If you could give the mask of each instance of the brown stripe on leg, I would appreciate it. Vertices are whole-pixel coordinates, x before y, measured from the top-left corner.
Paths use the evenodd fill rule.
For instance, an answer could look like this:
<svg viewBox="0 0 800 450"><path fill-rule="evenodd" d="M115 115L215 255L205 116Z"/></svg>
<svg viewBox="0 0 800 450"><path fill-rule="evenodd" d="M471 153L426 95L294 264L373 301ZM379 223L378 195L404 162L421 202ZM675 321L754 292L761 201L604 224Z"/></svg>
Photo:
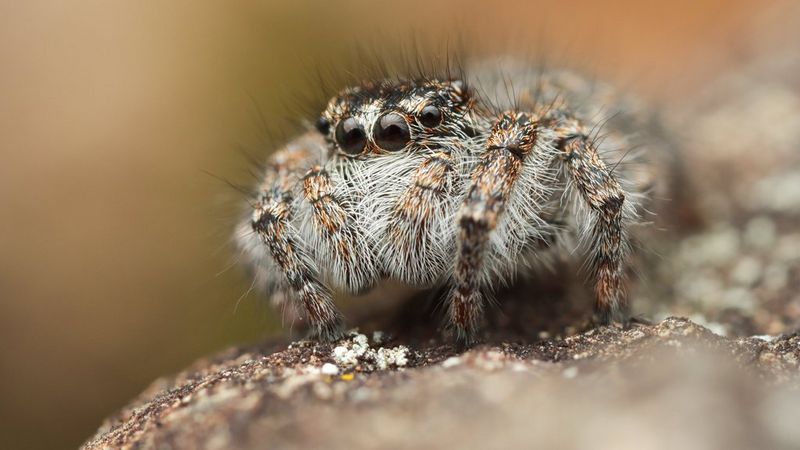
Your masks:
<svg viewBox="0 0 800 450"><path fill-rule="evenodd" d="M321 239L321 245L325 246L327 251L334 259L336 269L332 275L339 277L338 282L354 292L364 289L366 285L372 282L371 269L374 265L371 251L366 248L365 240L355 221L348 212L348 204L342 202L334 196L334 186L329 174L326 170L319 166L315 166L309 170L303 178L303 195L305 199L312 207L315 231Z"/></svg>
<svg viewBox="0 0 800 450"><path fill-rule="evenodd" d="M474 341L482 314L483 307L482 292L482 280L484 276L484 264L491 232L496 228L500 216L503 212L522 169L524 159L533 149L536 139L536 120L524 113L506 112L496 122L487 141L487 148L474 170L467 196L459 212L458 219L459 228L456 261L453 276L453 286L449 301L449 312L451 323L459 340L468 343Z"/></svg>
<svg viewBox="0 0 800 450"><path fill-rule="evenodd" d="M629 306L624 290L624 264L627 246L625 228L625 194L590 140L583 133L564 137L559 146L563 153L563 158L581 196L590 208L591 232L589 238L592 265L595 282L595 313L600 323L607 324L614 320L627 321Z"/></svg>
<svg viewBox="0 0 800 450"><path fill-rule="evenodd" d="M303 256L296 232L291 224L293 190L298 180L298 174L319 160L324 150L324 143L313 133L290 143L271 157L251 221L251 226L268 248L273 260L278 267L301 308L306 314L313 335L322 339L331 340L339 338L342 332L342 317L332 301L332 295L328 288L318 281L317 274L312 262Z"/></svg>
<svg viewBox="0 0 800 450"><path fill-rule="evenodd" d="M270 250L273 259L283 273L289 285L297 296L307 316L313 335L324 340L335 340L342 336L342 320L341 315L333 303L331 292L323 285L317 281L316 272L298 252L298 248L293 231L288 223L288 219L290 208L289 202L271 202L257 210L253 223L253 228L261 237Z"/></svg>
<svg viewBox="0 0 800 450"><path fill-rule="evenodd" d="M392 219L389 223L387 231L391 246L396 252L396 263L412 272L412 276L419 285L436 281L430 278L440 272L429 266L439 264L444 265L444 261L431 259L437 254L430 251L431 240L436 239L431 228L437 216L445 214L447 202L450 196L450 182L455 171L451 156L443 152L437 152L425 158L415 171L410 184L397 201L392 210Z"/></svg>

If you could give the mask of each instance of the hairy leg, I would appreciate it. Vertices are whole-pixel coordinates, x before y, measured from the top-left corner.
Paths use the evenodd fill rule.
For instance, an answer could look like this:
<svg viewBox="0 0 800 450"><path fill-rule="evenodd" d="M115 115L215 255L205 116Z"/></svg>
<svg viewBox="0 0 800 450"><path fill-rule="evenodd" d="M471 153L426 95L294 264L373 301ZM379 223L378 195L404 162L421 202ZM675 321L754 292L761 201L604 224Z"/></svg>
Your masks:
<svg viewBox="0 0 800 450"><path fill-rule="evenodd" d="M452 180L455 170L452 158L448 153L437 152L424 159L413 175L411 183L398 199L391 211L392 220L388 224L388 246L381 250L388 253L392 266L402 268L404 273L400 278L415 285L427 285L435 282L437 275L446 271L445 261L439 256L448 253L436 247L447 245L434 227L440 222L439 218L447 214L449 198L452 194Z"/></svg>
<svg viewBox="0 0 800 450"><path fill-rule="evenodd" d="M321 166L317 165L308 170L302 179L303 195L310 217L306 216L302 222L304 227L310 227L302 234L311 240L306 244L314 249L317 260L325 262L325 266L328 270L327 274L334 283L351 292L361 292L371 286L378 278L371 247L366 237L356 223L351 202L345 192L336 193L333 179L328 171Z"/></svg>
<svg viewBox="0 0 800 450"><path fill-rule="evenodd" d="M281 272L306 315L313 335L322 339L331 340L339 338L342 332L342 317L333 302L330 290L318 280L318 271L314 263L304 252L297 231L291 222L293 212L292 203L297 174L312 161L316 161L318 146L317 142L309 138L298 140L272 156L258 201L255 206L251 224L253 229L267 246L274 262Z"/></svg>
<svg viewBox="0 0 800 450"><path fill-rule="evenodd" d="M532 115L506 111L493 126L487 141L487 147L473 171L470 188L458 214L457 253L453 276L453 287L449 299L449 317L458 339L466 343L471 343L475 337L483 309L482 293L484 272L490 235L497 226L499 218L504 211L511 195L512 190L522 171L525 158L533 151L537 136L537 121Z"/></svg>
<svg viewBox="0 0 800 450"><path fill-rule="evenodd" d="M594 284L596 320L605 325L616 319L628 323L629 305L625 290L625 261L629 247L627 227L636 215L630 198L626 194L607 163L600 157L597 147L588 134L588 130L577 121L559 112L553 124L558 138L558 149L569 179L575 186L589 213L581 216L579 227L585 235L581 236L587 244Z"/></svg>

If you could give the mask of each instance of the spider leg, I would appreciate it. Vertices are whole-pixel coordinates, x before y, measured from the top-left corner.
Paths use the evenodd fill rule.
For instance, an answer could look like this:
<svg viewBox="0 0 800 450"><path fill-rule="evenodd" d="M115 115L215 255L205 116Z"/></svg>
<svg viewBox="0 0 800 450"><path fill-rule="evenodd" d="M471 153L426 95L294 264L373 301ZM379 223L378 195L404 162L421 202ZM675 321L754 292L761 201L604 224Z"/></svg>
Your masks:
<svg viewBox="0 0 800 450"><path fill-rule="evenodd" d="M482 289L484 285L485 266L491 232L495 230L509 200L514 186L522 171L525 158L532 152L537 140L537 119L527 113L505 112L495 123L487 140L487 146L471 175L471 183L457 217L458 230L456 260L452 280L453 285L449 300L449 317L457 338L468 344L474 340L483 311Z"/></svg>
<svg viewBox="0 0 800 450"><path fill-rule="evenodd" d="M300 307L305 313L314 336L326 340L334 340L342 336L342 316L333 303L331 291L320 282L316 265L304 250L298 231L291 222L294 211L293 202L296 174L314 158L313 149L316 143L309 138L302 139L290 145L273 155L269 169L251 220L252 229L267 246L274 262L295 295Z"/></svg>
<svg viewBox="0 0 800 450"><path fill-rule="evenodd" d="M272 259L269 249L265 246L262 238L253 230L251 217L249 217L237 226L235 237L237 247L241 254L240 258L244 260L252 278L252 282L248 289L237 299L236 309L243 298L253 290L260 291L267 296L272 307L283 314L283 319L293 323L299 318L298 314L290 300L292 295L275 263Z"/></svg>
<svg viewBox="0 0 800 450"><path fill-rule="evenodd" d="M438 248L447 245L436 226L447 213L455 171L453 159L449 153L438 151L426 157L415 171L408 187L400 196L391 209L391 219L387 228L388 245L385 257L390 261L389 270L395 269L399 278L418 286L433 284L438 276L446 269L446 261L436 256L447 254Z"/></svg>
<svg viewBox="0 0 800 450"><path fill-rule="evenodd" d="M302 220L302 226L310 227L303 236L312 236L308 245L313 247L318 260L325 261L325 266L330 269L327 273L334 283L351 292L361 292L371 286L378 278L371 247L355 220L352 204L345 191L336 192L334 182L329 172L320 165L315 165L302 177L303 197L306 205L310 208L309 215Z"/></svg>
<svg viewBox="0 0 800 450"><path fill-rule="evenodd" d="M594 280L595 308L596 319L602 324L608 324L614 320L627 321L629 313L628 300L625 291L625 261L629 246L627 226L636 214L631 200L615 177L612 168L600 157L598 150L586 129L576 119L565 119L563 114L554 129L558 137L557 146L568 177L578 192L582 202L587 206L587 214L579 214L579 227L588 246L590 266Z"/></svg>

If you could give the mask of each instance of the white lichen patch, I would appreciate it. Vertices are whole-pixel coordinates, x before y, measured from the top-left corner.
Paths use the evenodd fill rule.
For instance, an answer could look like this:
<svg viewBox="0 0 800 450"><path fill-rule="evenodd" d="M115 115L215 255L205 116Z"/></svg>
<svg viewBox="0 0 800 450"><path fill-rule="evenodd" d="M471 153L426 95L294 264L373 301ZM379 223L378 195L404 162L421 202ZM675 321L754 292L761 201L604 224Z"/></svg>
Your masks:
<svg viewBox="0 0 800 450"><path fill-rule="evenodd" d="M325 375L332 375L330 376L337 375L339 372L339 367L334 364L328 363L324 363L321 369L321 373Z"/></svg>
<svg viewBox="0 0 800 450"><path fill-rule="evenodd" d="M408 348L401 346L391 348L379 348L376 354L375 361L376 359L376 364L379 370L385 370L391 367L403 367L407 365L408 361Z"/></svg>
<svg viewBox="0 0 800 450"><path fill-rule="evenodd" d="M336 364L341 367L348 368L355 367L370 348L366 335L351 332L350 338L333 349L332 356Z"/></svg>
<svg viewBox="0 0 800 450"><path fill-rule="evenodd" d="M363 371L386 370L390 368L396 368L405 367L409 362L410 350L404 346L399 346L390 348L384 347L371 347L366 335L351 331L347 340L343 341L333 349L331 355L337 367L346 370L358 367Z"/></svg>

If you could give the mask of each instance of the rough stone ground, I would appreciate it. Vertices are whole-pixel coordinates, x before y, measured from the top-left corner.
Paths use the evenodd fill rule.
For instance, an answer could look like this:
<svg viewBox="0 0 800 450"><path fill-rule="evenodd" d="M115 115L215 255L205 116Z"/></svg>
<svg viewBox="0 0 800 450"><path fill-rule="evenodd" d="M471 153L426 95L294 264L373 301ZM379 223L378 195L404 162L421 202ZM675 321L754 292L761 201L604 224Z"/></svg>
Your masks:
<svg viewBox="0 0 800 450"><path fill-rule="evenodd" d="M584 327L581 295L561 291L545 278L515 291L501 294L503 306L491 314L483 345L464 352L441 340L428 303L413 301L391 316L395 322L360 321L362 333L334 345L300 341L235 349L201 361L180 374L157 381L136 400L105 423L83 448L236 449L273 448L500 448L521 447L584 449L735 449L800 449L800 244L800 57L761 50L783 48L766 33L742 52L756 55L688 104L670 107L666 127L680 140L694 201L692 226L648 242L655 256L641 261L644 278L636 293L634 309L658 322L629 329ZM516 294L536 289L537 303L514 301ZM372 333L389 329L396 337Z"/></svg>
<svg viewBox="0 0 800 450"><path fill-rule="evenodd" d="M222 448L504 448L534 445L543 448L720 448L797 448L800 438L796 412L800 406L800 338L797 334L769 340L756 337L727 340L688 320L671 318L660 323L624 331L614 328L592 330L563 339L545 339L529 344L507 342L487 345L462 353L436 342L413 348L369 342L363 333L335 345L303 341L274 347L237 349L200 362L177 377L158 381L132 405L107 422L85 448ZM377 352L391 353L380 359Z"/></svg>

